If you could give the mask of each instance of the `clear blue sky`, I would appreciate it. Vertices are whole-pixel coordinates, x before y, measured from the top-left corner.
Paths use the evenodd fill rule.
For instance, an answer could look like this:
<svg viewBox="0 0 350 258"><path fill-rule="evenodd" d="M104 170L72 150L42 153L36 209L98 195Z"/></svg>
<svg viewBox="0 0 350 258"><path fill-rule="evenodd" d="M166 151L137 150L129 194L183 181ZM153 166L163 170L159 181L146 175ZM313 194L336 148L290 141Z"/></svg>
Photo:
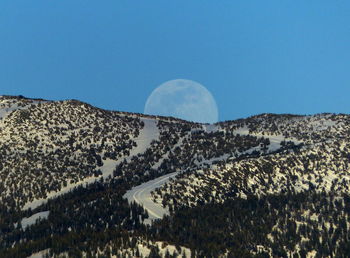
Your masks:
<svg viewBox="0 0 350 258"><path fill-rule="evenodd" d="M193 79L208 88L216 99L220 113L220 120L228 120L265 112L309 114L324 112L336 112L349 113L350 107L350 1L346 0L289 0L262 1L204 0L146 0L139 1L121 0L92 1L88 0L0 0L0 94L23 95L57 100L75 98L103 108L123 111L142 112L147 98L155 87L166 81L179 78Z"/></svg>

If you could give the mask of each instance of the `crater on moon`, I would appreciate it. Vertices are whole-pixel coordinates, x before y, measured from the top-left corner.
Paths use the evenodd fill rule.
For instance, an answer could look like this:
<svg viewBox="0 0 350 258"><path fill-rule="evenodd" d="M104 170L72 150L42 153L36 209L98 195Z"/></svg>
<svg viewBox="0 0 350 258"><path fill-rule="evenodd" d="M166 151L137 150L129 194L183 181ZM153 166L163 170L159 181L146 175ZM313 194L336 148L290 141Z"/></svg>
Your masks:
<svg viewBox="0 0 350 258"><path fill-rule="evenodd" d="M181 79L176 79L165 82L155 89L148 98L145 105L144 113L151 115L170 116L190 121L204 123L214 123L218 122L218 110L216 102L211 93L203 86L197 82L191 80Z"/></svg>

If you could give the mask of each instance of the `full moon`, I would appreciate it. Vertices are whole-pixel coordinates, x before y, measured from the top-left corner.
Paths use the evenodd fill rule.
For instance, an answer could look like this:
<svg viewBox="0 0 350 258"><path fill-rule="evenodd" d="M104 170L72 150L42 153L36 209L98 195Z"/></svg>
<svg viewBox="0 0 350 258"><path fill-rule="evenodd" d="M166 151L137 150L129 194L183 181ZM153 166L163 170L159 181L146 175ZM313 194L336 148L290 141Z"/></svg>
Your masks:
<svg viewBox="0 0 350 258"><path fill-rule="evenodd" d="M165 82L155 89L148 98L145 105L144 113L151 115L170 116L190 121L202 123L214 123L218 122L218 110L216 102L211 93L203 86L197 82L191 80L181 79L176 79Z"/></svg>

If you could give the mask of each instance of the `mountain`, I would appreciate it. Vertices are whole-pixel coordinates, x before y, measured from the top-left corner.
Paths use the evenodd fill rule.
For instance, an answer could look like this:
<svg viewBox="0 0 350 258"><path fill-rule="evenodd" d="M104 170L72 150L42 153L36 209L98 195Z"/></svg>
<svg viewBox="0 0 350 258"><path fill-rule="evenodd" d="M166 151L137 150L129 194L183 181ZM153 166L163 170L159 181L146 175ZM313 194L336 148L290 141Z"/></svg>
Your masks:
<svg viewBox="0 0 350 258"><path fill-rule="evenodd" d="M53 101L26 98L22 96L0 96L0 257L177 257L344 257L350 254L350 197L349 193L350 169L350 116L345 114L320 114L308 116L285 114L263 114L242 119L211 124L194 123L174 118L103 110L77 100Z"/></svg>

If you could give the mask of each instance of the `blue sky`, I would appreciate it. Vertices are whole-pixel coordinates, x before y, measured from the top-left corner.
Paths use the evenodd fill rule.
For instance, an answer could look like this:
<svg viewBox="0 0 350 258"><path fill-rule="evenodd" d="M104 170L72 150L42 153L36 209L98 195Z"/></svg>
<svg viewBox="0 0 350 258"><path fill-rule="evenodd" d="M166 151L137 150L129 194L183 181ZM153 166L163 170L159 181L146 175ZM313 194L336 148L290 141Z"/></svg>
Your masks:
<svg viewBox="0 0 350 258"><path fill-rule="evenodd" d="M147 98L156 87L166 81L181 78L197 81L210 90L218 104L221 120L229 120L266 112L308 114L327 112L350 113L350 1L297 0L251 1L175 0L144 1L114 0L95 1L87 0L0 0L0 94L22 95L56 100L76 98L107 109L137 112L142 112Z"/></svg>

